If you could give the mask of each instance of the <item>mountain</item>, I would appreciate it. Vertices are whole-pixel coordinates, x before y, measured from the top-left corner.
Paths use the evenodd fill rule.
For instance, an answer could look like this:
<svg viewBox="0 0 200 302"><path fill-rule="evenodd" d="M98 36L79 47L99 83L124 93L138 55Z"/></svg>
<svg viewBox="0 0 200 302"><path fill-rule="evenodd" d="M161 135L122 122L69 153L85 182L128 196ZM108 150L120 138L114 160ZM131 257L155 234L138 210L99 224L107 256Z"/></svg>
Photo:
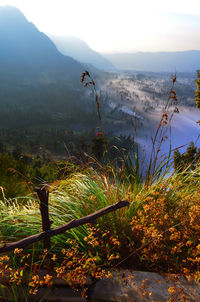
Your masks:
<svg viewBox="0 0 200 302"><path fill-rule="evenodd" d="M59 74L74 75L80 78L80 74L83 69L82 65L73 59L63 55L59 52L53 42L43 33L38 30L35 25L28 21L19 9L8 6L0 7L0 72L16 72L21 73L26 72L30 73L51 72Z"/></svg>
<svg viewBox="0 0 200 302"><path fill-rule="evenodd" d="M72 128L78 127L77 116L79 117L79 124L83 125L88 119L86 115L88 100L85 96L85 90L80 82L80 77L85 67L71 57L65 56L59 52L53 42L43 33L38 30L35 25L29 22L18 8L7 6L5 7L0 7L0 108L0 133L2 128L11 128L15 130L24 131L28 129L37 128L36 132L43 128L55 127L65 127Z"/></svg>
<svg viewBox="0 0 200 302"><path fill-rule="evenodd" d="M60 36L50 35L49 33L49 36L55 44L59 51L63 54L72 57L80 62L88 64L92 64L94 67L105 70L111 70L115 69L111 62L105 58L97 52L93 50L82 40L76 37L70 36Z"/></svg>
<svg viewBox="0 0 200 302"><path fill-rule="evenodd" d="M159 72L194 72L198 69L200 69L200 50L190 50L192 51L166 52L146 52L128 53L124 53L108 54L104 55L107 59L111 61L114 66L119 69L128 70L144 71Z"/></svg>

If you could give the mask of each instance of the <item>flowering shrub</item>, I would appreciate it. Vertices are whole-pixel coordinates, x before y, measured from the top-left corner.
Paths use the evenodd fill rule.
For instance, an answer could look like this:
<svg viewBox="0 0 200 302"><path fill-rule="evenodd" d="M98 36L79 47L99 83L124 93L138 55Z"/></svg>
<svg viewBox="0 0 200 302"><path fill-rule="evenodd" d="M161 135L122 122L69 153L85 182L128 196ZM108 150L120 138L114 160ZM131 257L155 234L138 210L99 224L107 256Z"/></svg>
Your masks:
<svg viewBox="0 0 200 302"><path fill-rule="evenodd" d="M135 201L140 200L142 204L136 215L132 219L131 225L132 231L132 239L135 244L135 248L140 259L140 265L142 264L143 269L158 271L178 273L186 275L193 275L197 281L200 277L200 201L199 178L195 177L189 177L191 178L171 177L156 185L150 187L148 194L141 192L137 195Z"/></svg>
<svg viewBox="0 0 200 302"><path fill-rule="evenodd" d="M0 257L0 283L3 287L0 288L0 296L12 297L19 295L21 300L16 301L22 301L21 293L25 292L23 287L20 290L19 286L27 285L28 290L27 295L36 295L41 287L50 287L54 284L55 278L62 278L70 286L75 290L78 288L82 288L82 296L86 296L87 290L87 285L88 277L90 277L94 280L104 277L108 278L112 276L110 271L106 269L107 266L111 267L119 257L118 252L119 241L107 232L103 233L97 228L91 227L89 236L85 237L85 241L88 246L88 253L81 251L79 244L73 240L67 240L66 244L68 248L63 248L60 254L51 254L50 251L44 250L34 263L30 253L26 253L21 249L15 249L13 256L4 256ZM46 273L42 275L41 273L41 269L46 269Z"/></svg>

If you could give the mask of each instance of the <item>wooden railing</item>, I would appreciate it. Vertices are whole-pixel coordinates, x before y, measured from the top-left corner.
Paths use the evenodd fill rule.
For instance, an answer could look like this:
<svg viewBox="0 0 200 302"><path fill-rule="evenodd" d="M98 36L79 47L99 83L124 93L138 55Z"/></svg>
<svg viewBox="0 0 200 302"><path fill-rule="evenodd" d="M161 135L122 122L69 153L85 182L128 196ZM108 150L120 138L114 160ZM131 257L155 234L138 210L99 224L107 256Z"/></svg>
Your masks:
<svg viewBox="0 0 200 302"><path fill-rule="evenodd" d="M84 224L92 223L98 218L116 210L130 205L128 201L120 201L114 204L99 210L87 216L77 219L72 220L66 224L65 224L53 229L50 229L52 223L49 218L49 209L48 204L49 192L44 188L36 188L37 195L40 201L40 209L42 221L42 228L43 232L30 236L16 242L6 243L0 247L0 253L3 253L11 251L17 248L23 248L29 245L37 242L43 240L45 249L51 249L51 243L50 238L53 236L66 232L66 231Z"/></svg>

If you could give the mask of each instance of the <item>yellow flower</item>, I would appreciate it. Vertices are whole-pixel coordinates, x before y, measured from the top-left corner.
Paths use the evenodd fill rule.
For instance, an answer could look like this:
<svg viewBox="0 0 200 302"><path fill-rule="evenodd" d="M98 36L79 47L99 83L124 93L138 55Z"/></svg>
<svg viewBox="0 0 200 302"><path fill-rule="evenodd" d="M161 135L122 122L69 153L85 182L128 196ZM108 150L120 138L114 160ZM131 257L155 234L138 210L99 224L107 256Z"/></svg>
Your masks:
<svg viewBox="0 0 200 302"><path fill-rule="evenodd" d="M170 287L169 286L168 291L170 294L174 294L176 292L175 287Z"/></svg>
<svg viewBox="0 0 200 302"><path fill-rule="evenodd" d="M19 254L24 250L22 248L20 249L17 248L14 250L14 254Z"/></svg>
<svg viewBox="0 0 200 302"><path fill-rule="evenodd" d="M53 278L51 275L48 274L45 276L44 277L45 282L44 283L49 286L51 285Z"/></svg>

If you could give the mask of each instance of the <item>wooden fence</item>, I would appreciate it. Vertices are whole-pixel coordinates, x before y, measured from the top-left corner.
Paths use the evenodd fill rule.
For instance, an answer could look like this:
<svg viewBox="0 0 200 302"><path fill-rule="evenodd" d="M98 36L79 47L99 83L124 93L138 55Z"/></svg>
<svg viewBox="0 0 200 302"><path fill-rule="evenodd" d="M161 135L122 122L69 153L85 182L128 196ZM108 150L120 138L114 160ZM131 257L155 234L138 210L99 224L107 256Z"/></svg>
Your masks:
<svg viewBox="0 0 200 302"><path fill-rule="evenodd" d="M51 228L52 221L50 221L49 216L49 209L48 205L49 197L49 192L44 188L35 188L40 202L40 209L42 221L42 228L43 232L30 236L16 242L6 243L0 247L0 253L3 253L11 251L17 248L23 248L29 245L39 241L43 240L45 249L51 249L51 242L50 237L63 233L66 231L84 224L92 223L98 218L116 210L130 205L128 201L120 201L112 205L99 210L87 216L77 219L72 220L66 224L62 225L59 227L52 229Z"/></svg>

